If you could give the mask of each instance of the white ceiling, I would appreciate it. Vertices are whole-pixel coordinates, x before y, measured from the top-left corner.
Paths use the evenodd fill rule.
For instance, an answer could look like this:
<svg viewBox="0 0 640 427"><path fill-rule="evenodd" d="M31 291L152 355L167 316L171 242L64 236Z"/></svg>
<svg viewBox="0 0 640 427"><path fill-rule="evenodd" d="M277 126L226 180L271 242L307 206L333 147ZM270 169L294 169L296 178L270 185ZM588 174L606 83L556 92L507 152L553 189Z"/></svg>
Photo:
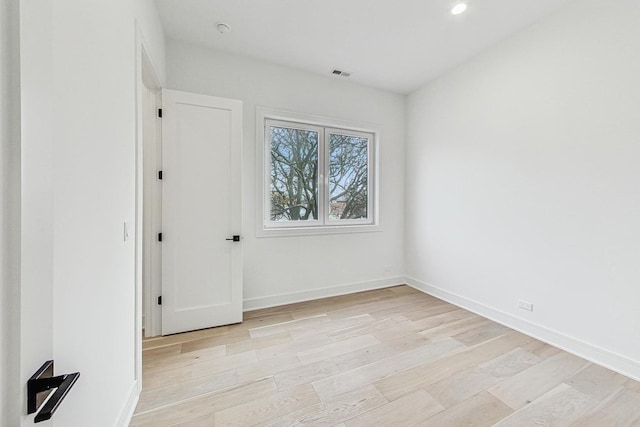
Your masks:
<svg viewBox="0 0 640 427"><path fill-rule="evenodd" d="M328 75L334 68L352 72L351 81L403 93L409 92L453 66L475 55L489 46L530 25L559 8L566 0L467 0L468 10L464 13L455 17L449 12L456 0L156 0L167 37L229 52L261 59L286 66ZM219 34L215 27L220 21L231 25L231 33Z"/></svg>

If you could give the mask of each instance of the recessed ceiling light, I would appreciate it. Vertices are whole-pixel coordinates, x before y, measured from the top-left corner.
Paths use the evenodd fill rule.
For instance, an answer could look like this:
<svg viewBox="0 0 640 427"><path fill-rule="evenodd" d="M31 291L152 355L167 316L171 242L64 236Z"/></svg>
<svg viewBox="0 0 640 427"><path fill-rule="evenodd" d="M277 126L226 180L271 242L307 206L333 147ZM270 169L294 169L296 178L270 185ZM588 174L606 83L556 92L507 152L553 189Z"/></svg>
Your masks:
<svg viewBox="0 0 640 427"><path fill-rule="evenodd" d="M458 4L454 6L451 10L451 13L454 15L458 15L464 12L467 8L467 4L463 3L458 3Z"/></svg>
<svg viewBox="0 0 640 427"><path fill-rule="evenodd" d="M231 29L229 25L225 23L219 23L216 26L217 31L222 34L228 33Z"/></svg>

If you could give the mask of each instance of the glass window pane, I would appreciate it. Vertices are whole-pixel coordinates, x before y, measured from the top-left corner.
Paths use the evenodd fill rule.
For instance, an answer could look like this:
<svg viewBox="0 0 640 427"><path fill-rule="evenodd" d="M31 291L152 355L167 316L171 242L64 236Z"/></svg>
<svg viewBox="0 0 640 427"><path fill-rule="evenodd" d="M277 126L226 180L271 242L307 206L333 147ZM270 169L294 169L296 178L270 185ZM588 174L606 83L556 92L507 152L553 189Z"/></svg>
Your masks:
<svg viewBox="0 0 640 427"><path fill-rule="evenodd" d="M329 216L330 220L358 219L368 219L368 138L336 134L329 134Z"/></svg>
<svg viewBox="0 0 640 427"><path fill-rule="evenodd" d="M270 192L271 205L270 212L271 221L305 221L318 219L318 132L274 126L270 126L271 179Z"/></svg>

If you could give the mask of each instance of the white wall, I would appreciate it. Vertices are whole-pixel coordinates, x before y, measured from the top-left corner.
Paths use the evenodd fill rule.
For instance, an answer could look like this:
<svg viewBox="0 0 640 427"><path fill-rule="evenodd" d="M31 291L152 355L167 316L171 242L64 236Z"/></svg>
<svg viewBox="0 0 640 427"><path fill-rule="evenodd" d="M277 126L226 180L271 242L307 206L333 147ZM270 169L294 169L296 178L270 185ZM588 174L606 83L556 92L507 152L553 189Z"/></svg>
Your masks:
<svg viewBox="0 0 640 427"><path fill-rule="evenodd" d="M512 324L640 379L640 343L638 302L640 298L640 114L640 3L634 0L584 0L571 2L555 15L500 44L409 96L406 195L406 239L407 271L414 284ZM517 309L518 298L534 303L533 313Z"/></svg>
<svg viewBox="0 0 640 427"><path fill-rule="evenodd" d="M52 3L45 0L29 1L20 0L20 7L20 174L20 299L19 385L20 407L23 423L29 423L25 416L26 400L26 381L43 362L53 357L53 300L54 296L53 281L53 172L52 153L54 141L53 134L53 87L51 73L53 52L52 33L53 23L51 19Z"/></svg>
<svg viewBox="0 0 640 427"><path fill-rule="evenodd" d="M0 190L0 350L0 425L6 426L14 425L19 416L19 406L20 400L16 392L19 382L18 370L19 364L18 352L6 351L19 346L19 308L19 259L20 237L19 221L20 209L20 187L19 101L18 0L0 0L0 169L1 173Z"/></svg>
<svg viewBox="0 0 640 427"><path fill-rule="evenodd" d="M294 70L263 62L205 49L175 41L169 41L167 47L167 88L243 100L244 116L243 178L244 288L245 308L276 304L300 298L318 297L330 293L357 289L353 285L334 290L328 288L365 282L364 286L386 283L397 283L404 272L403 257L403 217L404 108L405 100L403 96L360 86L339 79ZM376 124L381 130L380 155L380 191L382 232L356 234L294 237L256 238L256 200L256 105ZM296 294L281 297L269 298L280 294ZM299 294L317 288L321 291Z"/></svg>
<svg viewBox="0 0 640 427"><path fill-rule="evenodd" d="M116 426L134 402L137 390L134 378L135 320L134 239L123 242L123 223L135 224L136 100L136 22L149 46L159 72L164 70L164 42L158 17L151 0L88 1L84 0L60 0L55 2L23 0L21 5L22 197L22 248L20 390L11 391L22 397L26 380L40 364L50 357L55 359L57 373L80 371L81 377L54 417L57 426ZM22 416L23 425L32 424L31 417Z"/></svg>

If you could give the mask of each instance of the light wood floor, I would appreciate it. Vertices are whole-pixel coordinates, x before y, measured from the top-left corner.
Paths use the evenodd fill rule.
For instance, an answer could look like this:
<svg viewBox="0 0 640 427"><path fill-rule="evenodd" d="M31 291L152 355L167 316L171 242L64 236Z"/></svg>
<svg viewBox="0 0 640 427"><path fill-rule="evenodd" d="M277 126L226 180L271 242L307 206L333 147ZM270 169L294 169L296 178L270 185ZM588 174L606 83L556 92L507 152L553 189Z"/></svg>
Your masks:
<svg viewBox="0 0 640 427"><path fill-rule="evenodd" d="M385 289L245 313L245 323L146 340L143 344L143 390L131 426L291 426L295 425L332 426L425 426L446 427L469 426L552 426L609 427L640 426L640 383L634 381L457 307L404 286Z"/></svg>

